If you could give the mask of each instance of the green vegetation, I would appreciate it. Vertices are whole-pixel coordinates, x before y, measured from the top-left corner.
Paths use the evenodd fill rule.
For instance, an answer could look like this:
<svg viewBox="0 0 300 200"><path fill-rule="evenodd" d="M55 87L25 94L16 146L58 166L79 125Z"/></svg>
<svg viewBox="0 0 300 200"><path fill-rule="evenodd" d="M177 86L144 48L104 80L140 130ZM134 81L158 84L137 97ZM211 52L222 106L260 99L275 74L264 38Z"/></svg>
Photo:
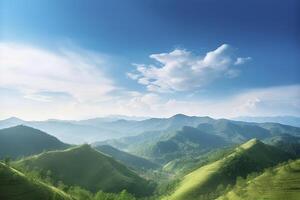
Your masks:
<svg viewBox="0 0 300 200"><path fill-rule="evenodd" d="M58 189L54 187L37 180L33 178L29 178L20 172L10 167L5 164L0 162L0 199L7 200L46 200L72 200L71 196Z"/></svg>
<svg viewBox="0 0 300 200"><path fill-rule="evenodd" d="M239 177L246 177L249 173L260 171L267 167L273 166L290 158L290 155L273 147L266 145L255 139L253 139L235 149L235 151L227 156L217 161L202 167L185 176L173 193L173 194L164 198L168 200L183 200L206 199L212 199L218 197L223 189L224 190L225 186L235 184L236 178Z"/></svg>
<svg viewBox="0 0 300 200"><path fill-rule="evenodd" d="M131 168L137 171L140 171L151 170L159 168L159 165L145 159L131 154L117 149L109 145L103 145L99 146L96 146L95 149L103 153L112 157L118 161Z"/></svg>
<svg viewBox="0 0 300 200"><path fill-rule="evenodd" d="M32 155L40 153L44 151L52 150L65 149L69 147L69 145L63 143L56 138L41 131L27 126L20 125L13 127L0 130L0 160L6 157L15 158Z"/></svg>
<svg viewBox="0 0 300 200"><path fill-rule="evenodd" d="M236 185L230 191L218 198L218 200L255 200L259 199L270 200L281 200L285 199L292 200L296 200L300 199L300 160L296 160L281 164L274 168L270 168L260 175L254 178L250 176L246 179L240 179Z"/></svg>
<svg viewBox="0 0 300 200"><path fill-rule="evenodd" d="M14 163L16 167L27 171L34 170L39 171L43 177L50 177L56 184L60 181L69 186L79 186L92 192L96 192L100 190L107 192L119 192L125 189L129 192L137 196L145 196L149 195L153 192L154 186L146 180L140 177L123 165L112 158L105 155L93 149L88 145L83 145L81 146L75 147L62 151L55 151L43 153L39 155L30 157Z"/></svg>
<svg viewBox="0 0 300 200"><path fill-rule="evenodd" d="M165 164L172 160L184 157L187 155L192 157L201 154L208 152L213 149L223 147L230 144L224 140L220 137L212 134L208 134L203 132L198 129L191 127L182 127L182 130L176 132L164 138L154 142L146 146L141 147L135 152L145 157L160 163Z"/></svg>
<svg viewBox="0 0 300 200"><path fill-rule="evenodd" d="M300 156L300 137L294 136L287 134L282 134L284 135L280 135L269 138L265 140L266 143L274 146L295 156L299 158Z"/></svg>

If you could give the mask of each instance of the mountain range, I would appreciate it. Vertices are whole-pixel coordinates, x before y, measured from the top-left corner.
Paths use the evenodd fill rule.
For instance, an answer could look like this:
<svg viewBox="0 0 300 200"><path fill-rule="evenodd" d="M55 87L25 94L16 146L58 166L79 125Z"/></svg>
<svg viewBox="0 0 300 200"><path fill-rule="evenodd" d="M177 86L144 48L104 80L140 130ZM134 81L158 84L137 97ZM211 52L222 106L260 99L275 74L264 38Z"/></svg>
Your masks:
<svg viewBox="0 0 300 200"><path fill-rule="evenodd" d="M26 122L16 118L0 121L0 126L7 127L0 130L0 195L0 199L51 199L58 200L62 199L87 200L165 200L258 199L262 196L266 199L282 199L285 194L288 199L296 200L300 196L299 181L300 135L300 128L278 123L262 123L238 121L205 117L192 117L179 114L169 118L155 118L143 120L96 119L77 121L65 121L51 120L40 122ZM83 142L83 138L88 134L93 143L80 145L68 144L55 137L63 132L53 134L29 126L28 124L41 126L55 131L59 124L60 128L69 131L79 128L75 133L62 134L66 139L72 141L72 134ZM98 133L84 132L84 128L92 126L98 131L103 129L97 127L117 130L118 134L122 132L119 138L97 141L97 137L103 137L102 132ZM285 183L281 187L279 182ZM15 125L20 123L24 125Z"/></svg>

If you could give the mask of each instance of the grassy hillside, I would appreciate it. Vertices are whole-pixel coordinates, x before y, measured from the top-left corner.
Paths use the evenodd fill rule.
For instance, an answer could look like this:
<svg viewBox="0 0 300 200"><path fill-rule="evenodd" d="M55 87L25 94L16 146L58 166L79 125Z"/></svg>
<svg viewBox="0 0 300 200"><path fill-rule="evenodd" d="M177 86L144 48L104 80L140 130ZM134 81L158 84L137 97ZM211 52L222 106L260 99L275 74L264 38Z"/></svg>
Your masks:
<svg viewBox="0 0 300 200"><path fill-rule="evenodd" d="M209 193L213 192L222 185L225 186L229 184L234 184L237 177L246 177L249 173L262 170L267 167L273 166L280 162L284 161L290 158L290 155L280 150L271 146L266 145L256 139L252 139L235 149L235 151L227 156L221 159L210 164L204 166L196 170L185 176L171 196L166 197L165 199L172 200L191 200L205 198Z"/></svg>
<svg viewBox="0 0 300 200"><path fill-rule="evenodd" d="M7 200L71 200L71 197L60 190L54 187L48 185L39 181L29 178L20 172L0 162L0 199Z"/></svg>
<svg viewBox="0 0 300 200"><path fill-rule="evenodd" d="M125 189L131 193L139 196L143 196L151 194L152 188L147 181L143 179L123 165L112 158L105 155L93 149L88 145L83 145L78 147L74 147L70 149L62 151L55 151L43 153L42 154L24 159L15 163L16 166L25 169L41 170L42 174L47 173L55 182L61 181L68 186L77 185L93 192L101 190L107 192L119 192Z"/></svg>
<svg viewBox="0 0 300 200"><path fill-rule="evenodd" d="M112 157L118 161L129 167L138 171L145 170L153 169L157 169L159 166L159 165L145 159L131 154L117 149L109 145L103 145L99 146L93 147L97 150L103 153Z"/></svg>
<svg viewBox="0 0 300 200"><path fill-rule="evenodd" d="M296 160L272 169L267 170L262 174L243 183L237 185L230 191L226 194L218 198L218 200L255 200L259 199L270 200L281 200L285 199L292 200L296 200L300 199L300 160Z"/></svg>
<svg viewBox="0 0 300 200"><path fill-rule="evenodd" d="M0 130L0 159L8 156L12 158L22 157L23 156L27 156L40 153L44 151L53 150L64 149L70 146L64 143L63 143L56 138L46 133L36 129L21 125L17 126Z"/></svg>

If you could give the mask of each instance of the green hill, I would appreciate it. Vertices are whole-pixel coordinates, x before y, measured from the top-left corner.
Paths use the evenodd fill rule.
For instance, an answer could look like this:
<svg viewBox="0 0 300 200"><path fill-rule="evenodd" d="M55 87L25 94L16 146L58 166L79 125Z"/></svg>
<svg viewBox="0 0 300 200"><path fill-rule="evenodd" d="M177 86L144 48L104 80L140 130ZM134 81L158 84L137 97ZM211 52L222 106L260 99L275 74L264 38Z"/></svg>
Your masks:
<svg viewBox="0 0 300 200"><path fill-rule="evenodd" d="M233 189L226 194L218 198L218 200L255 200L259 199L270 200L281 200L285 199L292 200L300 200L300 160L296 160L280 166L273 169L267 170L262 174L256 177L246 181L244 184L240 184L236 185Z"/></svg>
<svg viewBox="0 0 300 200"><path fill-rule="evenodd" d="M20 172L0 162L0 199L3 200L73 200L70 196L66 194L62 191L54 187L33 179L30 179Z"/></svg>
<svg viewBox="0 0 300 200"><path fill-rule="evenodd" d="M131 168L138 171L143 170L156 169L160 166L159 165L145 159L131 154L117 149L109 145L103 145L99 146L93 147L97 150L103 153L112 157L118 161Z"/></svg>
<svg viewBox="0 0 300 200"><path fill-rule="evenodd" d="M63 143L56 138L46 133L36 129L21 125L19 125L14 127L2 129L0 131L0 158L3 158L7 156L13 158L21 157L23 156L27 156L40 153L44 151L53 150L64 149L70 146L64 143Z"/></svg>
<svg viewBox="0 0 300 200"><path fill-rule="evenodd" d="M140 146L136 151L136 153L144 157L146 157L157 162L164 164L174 159L182 157L199 155L200 154L205 153L211 150L229 145L230 144L220 137L216 135L205 133L196 128L184 126L181 130L169 135L168 137L162 139L162 138L158 139L158 140L147 145Z"/></svg>
<svg viewBox="0 0 300 200"><path fill-rule="evenodd" d="M197 128L202 131L210 134L214 134L219 136L230 142L237 143L241 143L253 138L263 139L271 136L270 131L261 127L256 124L244 123L240 123L224 119L218 119L220 120L215 120L211 123L207 123L199 124Z"/></svg>
<svg viewBox="0 0 300 200"><path fill-rule="evenodd" d="M143 196L150 195L153 189L146 180L140 177L122 164L116 161L112 158L101 153L93 149L88 145L83 145L81 146L75 147L62 151L55 151L43 153L39 155L30 157L22 160L15 163L16 166L23 169L36 170L41 170L42 174L51 172L50 178L56 182L61 181L68 186L76 185L91 191L96 192L100 190L107 192L119 192L125 189L129 192L138 196Z"/></svg>
<svg viewBox="0 0 300 200"><path fill-rule="evenodd" d="M274 146L282 150L292 154L296 157L300 157L300 137L294 136L287 134L281 134L283 135L274 136L265 140L266 143Z"/></svg>
<svg viewBox="0 0 300 200"><path fill-rule="evenodd" d="M234 152L223 158L210 164L204 166L192 172L184 177L175 190L172 195L164 198L170 200L191 200L204 198L206 196L210 193L215 191L219 187L222 185L225 186L229 184L234 184L237 177L246 177L249 173L254 172L260 171L267 167L273 166L280 162L284 161L290 158L290 155L274 147L264 144L258 140L252 139L235 149Z"/></svg>

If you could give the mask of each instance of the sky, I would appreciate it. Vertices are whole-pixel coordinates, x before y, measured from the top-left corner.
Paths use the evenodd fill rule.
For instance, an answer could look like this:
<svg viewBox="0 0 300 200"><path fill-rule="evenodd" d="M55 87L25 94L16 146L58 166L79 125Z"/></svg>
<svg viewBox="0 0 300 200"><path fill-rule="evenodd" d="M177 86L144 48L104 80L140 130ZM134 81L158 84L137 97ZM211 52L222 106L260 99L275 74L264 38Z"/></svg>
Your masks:
<svg viewBox="0 0 300 200"><path fill-rule="evenodd" d="M212 0L99 0L82 1L76 0L0 0L0 120L13 116L30 120L42 120L51 118L62 119L83 119L111 115L147 116L154 117L167 117L178 113L219 118L228 118L240 116L270 116L287 115L300 116L300 2L296 0L281 1L277 0L226 0L222 1Z"/></svg>

